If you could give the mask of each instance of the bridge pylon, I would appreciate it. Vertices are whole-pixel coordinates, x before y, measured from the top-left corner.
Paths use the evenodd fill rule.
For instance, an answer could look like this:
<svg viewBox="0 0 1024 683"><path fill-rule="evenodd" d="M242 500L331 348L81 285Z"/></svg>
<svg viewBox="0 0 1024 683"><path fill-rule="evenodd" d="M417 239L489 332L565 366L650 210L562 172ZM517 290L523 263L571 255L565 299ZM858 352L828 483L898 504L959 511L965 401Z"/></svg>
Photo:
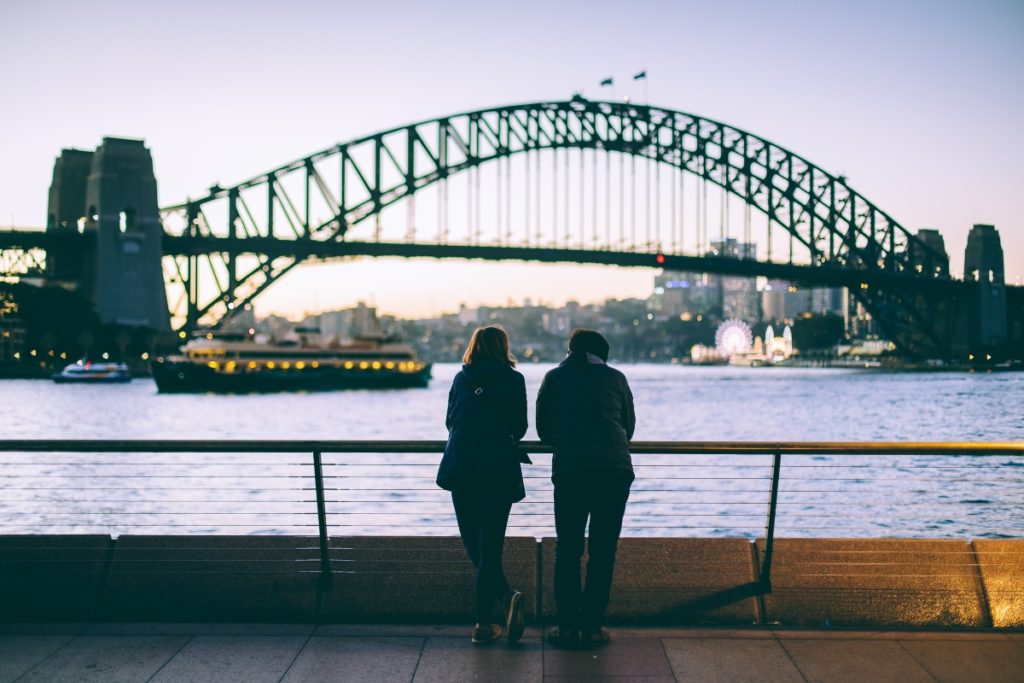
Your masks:
<svg viewBox="0 0 1024 683"><path fill-rule="evenodd" d="M975 224L970 231L965 252L965 280L977 283L977 287L971 308L969 327L971 345L980 349L996 347L1006 342L1008 338L1007 296L1005 284L1004 256L998 231L993 225Z"/></svg>
<svg viewBox="0 0 1024 683"><path fill-rule="evenodd" d="M61 233L79 232L91 239L82 242L87 253L48 254L47 269L49 277L73 284L78 291L92 300L103 322L169 331L170 325L161 261L163 229L158 209L156 184L150 152L141 140L106 137L96 151L64 150L55 162L53 181L50 189L47 231Z"/></svg>

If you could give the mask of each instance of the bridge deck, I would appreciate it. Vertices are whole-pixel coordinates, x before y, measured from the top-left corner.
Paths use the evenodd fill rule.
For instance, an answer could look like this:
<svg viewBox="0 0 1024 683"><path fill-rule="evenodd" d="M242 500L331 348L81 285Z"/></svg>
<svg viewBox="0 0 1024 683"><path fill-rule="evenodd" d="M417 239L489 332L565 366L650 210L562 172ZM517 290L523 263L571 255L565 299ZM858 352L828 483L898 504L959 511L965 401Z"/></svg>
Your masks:
<svg viewBox="0 0 1024 683"><path fill-rule="evenodd" d="M529 629L520 645L471 646L465 627L316 625L306 624L20 624L0 624L0 681L72 680L175 681L316 681L320 680L401 681L602 681L846 681L1008 681L1020 681L1024 665L1024 633L984 631L801 631L770 629L612 629L613 643L595 652L563 652L545 645L538 629Z"/></svg>

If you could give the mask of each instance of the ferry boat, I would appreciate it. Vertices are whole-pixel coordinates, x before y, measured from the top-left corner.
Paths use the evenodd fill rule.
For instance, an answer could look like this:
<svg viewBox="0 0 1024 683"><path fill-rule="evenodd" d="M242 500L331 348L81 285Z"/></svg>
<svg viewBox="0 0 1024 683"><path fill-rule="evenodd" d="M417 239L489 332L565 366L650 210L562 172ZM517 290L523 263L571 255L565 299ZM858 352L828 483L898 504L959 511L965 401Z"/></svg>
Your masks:
<svg viewBox="0 0 1024 683"><path fill-rule="evenodd" d="M129 370L126 364L113 362L93 362L85 360L81 360L67 366L61 371L52 375L53 381L57 383L87 383L91 384L108 383L123 383L130 382L132 378Z"/></svg>
<svg viewBox="0 0 1024 683"><path fill-rule="evenodd" d="M297 340L275 342L257 339L254 335L206 333L192 339L175 355L154 359L152 373L160 393L221 392L226 393L352 389L419 388L426 387L431 377L431 364L418 360L413 348L392 338L381 337L358 338L352 342L322 346L302 336Z"/></svg>

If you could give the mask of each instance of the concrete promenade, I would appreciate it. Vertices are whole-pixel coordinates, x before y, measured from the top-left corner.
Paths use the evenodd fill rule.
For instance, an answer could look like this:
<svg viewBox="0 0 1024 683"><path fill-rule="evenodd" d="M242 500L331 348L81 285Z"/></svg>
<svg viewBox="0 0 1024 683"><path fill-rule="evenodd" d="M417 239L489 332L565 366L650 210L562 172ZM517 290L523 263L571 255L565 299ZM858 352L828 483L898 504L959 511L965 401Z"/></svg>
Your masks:
<svg viewBox="0 0 1024 683"><path fill-rule="evenodd" d="M0 681L242 681L249 683L280 681L566 681L826 682L860 681L1018 683L1024 680L1024 631L948 631L784 630L776 628L630 628L610 629L614 642L600 651L562 652L545 645L538 628L529 628L521 644L474 647L469 641L467 627L279 624L82 623L0 623Z"/></svg>

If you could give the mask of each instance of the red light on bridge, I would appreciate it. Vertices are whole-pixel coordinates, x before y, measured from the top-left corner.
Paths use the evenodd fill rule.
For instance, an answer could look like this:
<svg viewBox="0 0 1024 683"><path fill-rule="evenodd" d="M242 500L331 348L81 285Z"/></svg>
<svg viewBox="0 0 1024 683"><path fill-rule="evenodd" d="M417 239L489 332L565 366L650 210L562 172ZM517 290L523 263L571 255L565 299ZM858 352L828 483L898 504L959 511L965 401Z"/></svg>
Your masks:
<svg viewBox="0 0 1024 683"><path fill-rule="evenodd" d="M660 265L665 263L665 258L664 254L657 254L655 258L656 262Z"/></svg>

